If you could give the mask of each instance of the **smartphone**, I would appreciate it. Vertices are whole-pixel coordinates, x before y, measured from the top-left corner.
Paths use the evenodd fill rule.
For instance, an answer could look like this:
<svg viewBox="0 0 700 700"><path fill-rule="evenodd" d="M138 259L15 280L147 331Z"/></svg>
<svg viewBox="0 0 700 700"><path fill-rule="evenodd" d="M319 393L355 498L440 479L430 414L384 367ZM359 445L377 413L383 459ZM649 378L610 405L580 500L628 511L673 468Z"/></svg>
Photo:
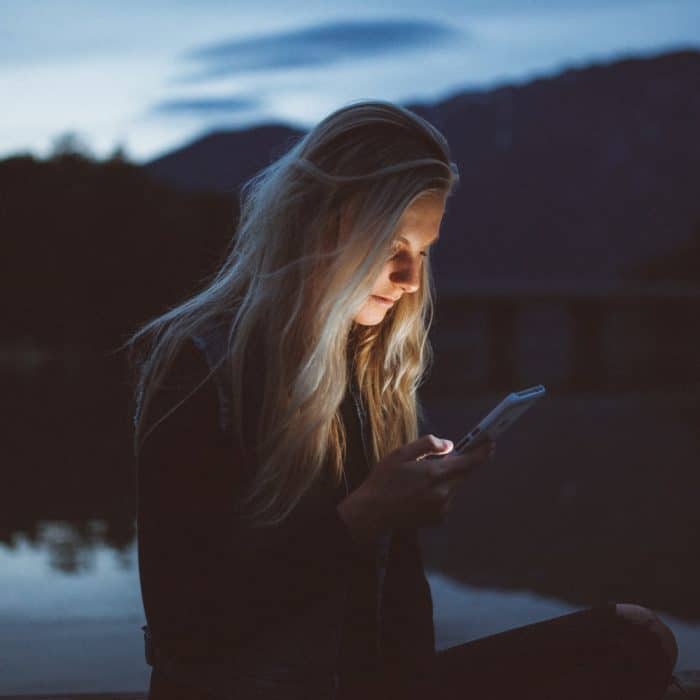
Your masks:
<svg viewBox="0 0 700 700"><path fill-rule="evenodd" d="M452 451L443 455L430 455L429 459L439 459L450 455L461 454L478 446L489 439L493 442L545 394L545 387L541 384L519 391L510 393L468 433L455 443Z"/></svg>

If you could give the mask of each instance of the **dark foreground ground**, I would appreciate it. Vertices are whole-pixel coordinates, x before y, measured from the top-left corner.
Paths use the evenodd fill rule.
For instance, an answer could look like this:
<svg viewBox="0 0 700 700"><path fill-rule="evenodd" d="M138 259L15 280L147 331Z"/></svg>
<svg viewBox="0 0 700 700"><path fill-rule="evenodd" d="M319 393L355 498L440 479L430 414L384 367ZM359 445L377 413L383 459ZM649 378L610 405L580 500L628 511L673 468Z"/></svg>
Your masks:
<svg viewBox="0 0 700 700"><path fill-rule="evenodd" d="M100 694L22 695L0 696L0 700L101 700L147 700L147 695L143 693L102 693ZM694 698L700 698L700 670L679 671L676 676L682 686L682 690L675 686L670 686L665 697L669 699Z"/></svg>

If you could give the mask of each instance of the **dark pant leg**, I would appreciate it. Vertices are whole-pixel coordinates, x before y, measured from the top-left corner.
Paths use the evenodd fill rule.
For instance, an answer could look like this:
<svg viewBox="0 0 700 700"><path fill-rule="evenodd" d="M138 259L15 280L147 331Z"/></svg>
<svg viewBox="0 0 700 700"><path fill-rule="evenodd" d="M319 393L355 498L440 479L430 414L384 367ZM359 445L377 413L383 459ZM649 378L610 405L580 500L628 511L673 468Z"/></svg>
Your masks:
<svg viewBox="0 0 700 700"><path fill-rule="evenodd" d="M479 639L438 652L432 663L416 676L384 676L364 697L386 697L398 693L406 699L457 700L565 699L570 700L654 700L662 698L670 680L672 670L658 638L647 629L615 616L614 604L603 607L589 608Z"/></svg>

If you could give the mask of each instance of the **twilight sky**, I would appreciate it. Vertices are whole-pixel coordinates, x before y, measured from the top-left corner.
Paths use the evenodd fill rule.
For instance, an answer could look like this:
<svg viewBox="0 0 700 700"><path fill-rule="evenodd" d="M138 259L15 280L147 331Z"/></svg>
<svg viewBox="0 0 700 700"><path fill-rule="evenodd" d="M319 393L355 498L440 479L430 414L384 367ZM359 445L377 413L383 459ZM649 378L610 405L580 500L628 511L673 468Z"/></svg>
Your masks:
<svg viewBox="0 0 700 700"><path fill-rule="evenodd" d="M467 89L485 89L505 83L520 83L571 68L628 56L649 56L680 48L700 48L700 0L431 0L327 2L323 0L269 0L249 4L220 0L118 0L3 0L0 29L0 158L23 151L47 157L57 136L71 130L78 133L97 157L106 157L119 144L133 161L144 162L215 129L230 129L276 120L305 130L348 101L375 97L398 102L433 101Z"/></svg>

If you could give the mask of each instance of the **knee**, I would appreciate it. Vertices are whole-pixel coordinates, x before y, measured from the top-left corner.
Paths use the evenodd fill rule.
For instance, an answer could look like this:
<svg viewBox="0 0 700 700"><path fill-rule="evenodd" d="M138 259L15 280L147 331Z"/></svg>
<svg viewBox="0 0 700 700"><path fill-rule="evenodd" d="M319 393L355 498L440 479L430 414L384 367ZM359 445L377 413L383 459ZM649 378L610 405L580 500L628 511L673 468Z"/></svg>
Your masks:
<svg viewBox="0 0 700 700"><path fill-rule="evenodd" d="M672 671L677 661L678 653L678 646L674 635L670 628L652 611L647 608L635 604L627 603L616 603L616 616L635 624L643 626L656 635L669 661Z"/></svg>

